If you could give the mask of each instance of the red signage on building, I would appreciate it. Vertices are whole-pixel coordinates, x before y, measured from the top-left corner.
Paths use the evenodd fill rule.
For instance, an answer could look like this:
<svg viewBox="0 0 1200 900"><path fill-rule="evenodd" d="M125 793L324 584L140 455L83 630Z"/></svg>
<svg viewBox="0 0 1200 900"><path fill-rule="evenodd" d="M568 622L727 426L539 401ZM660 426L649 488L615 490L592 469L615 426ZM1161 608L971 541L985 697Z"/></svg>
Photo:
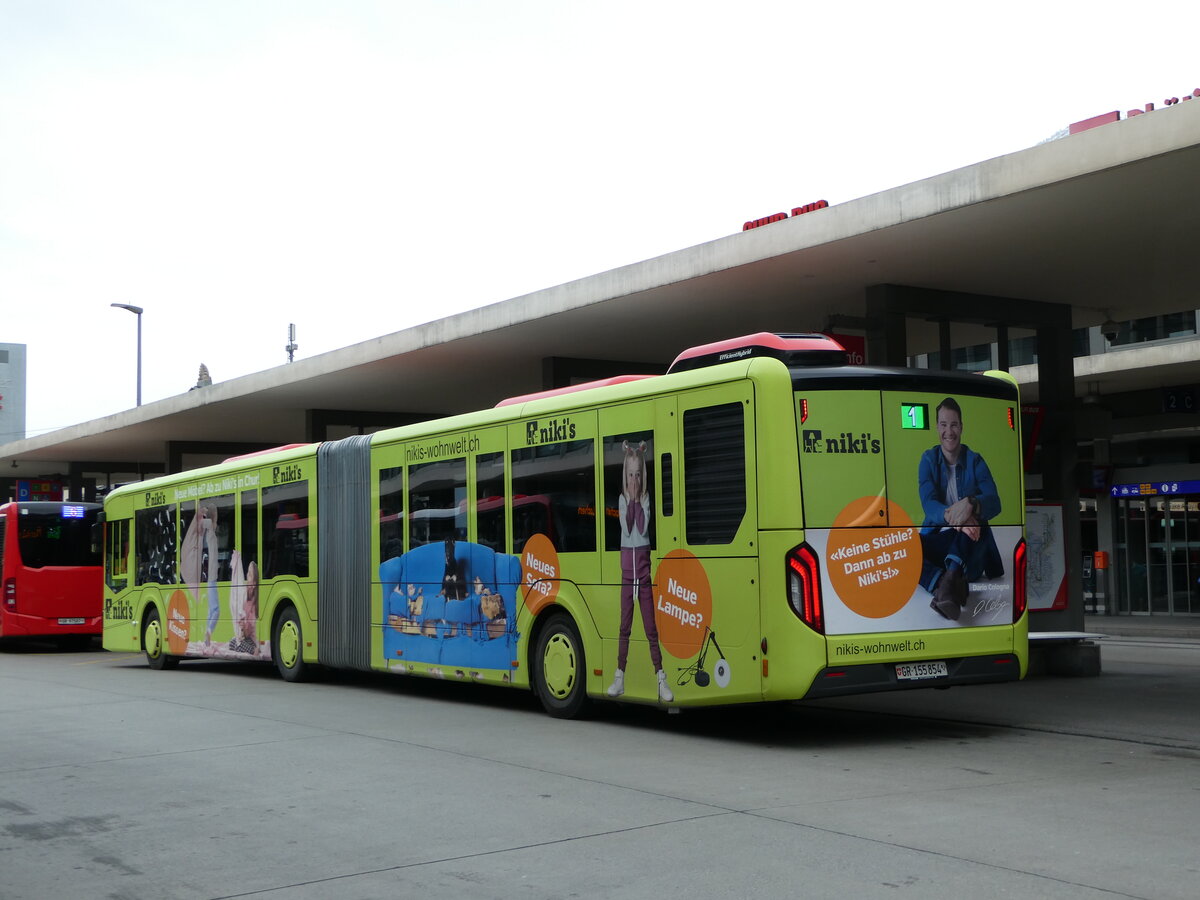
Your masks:
<svg viewBox="0 0 1200 900"><path fill-rule="evenodd" d="M743 223L743 231L749 230L789 218L788 213L781 212ZM797 216L828 207L828 201L820 200L791 209L791 217Z"/></svg>
<svg viewBox="0 0 1200 900"><path fill-rule="evenodd" d="M865 337L827 332L823 332L829 337L836 341L847 351L849 364L864 365L866 361L866 350Z"/></svg>
<svg viewBox="0 0 1200 900"><path fill-rule="evenodd" d="M1069 134L1073 135L1099 126L1120 120L1120 111L1113 111L1073 123L1068 128ZM1200 99L1200 87L1188 94L1164 99L1163 106L1170 106L1195 98ZM1142 109L1131 109L1126 112L1127 118L1138 116L1155 110L1155 103L1146 103Z"/></svg>

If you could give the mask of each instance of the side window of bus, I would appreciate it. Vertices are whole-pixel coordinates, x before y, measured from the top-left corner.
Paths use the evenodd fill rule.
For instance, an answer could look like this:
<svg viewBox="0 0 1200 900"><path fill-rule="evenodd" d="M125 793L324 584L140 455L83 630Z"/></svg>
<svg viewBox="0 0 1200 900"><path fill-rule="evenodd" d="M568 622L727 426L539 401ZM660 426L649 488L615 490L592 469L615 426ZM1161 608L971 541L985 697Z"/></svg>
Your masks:
<svg viewBox="0 0 1200 900"><path fill-rule="evenodd" d="M596 546L595 448L592 439L545 444L511 451L513 508L513 548L521 548L532 534L545 533L559 552L595 552Z"/></svg>
<svg viewBox="0 0 1200 900"><path fill-rule="evenodd" d="M655 479L656 462L652 430L604 437L604 548L609 551L619 551L625 546L655 547L655 531L653 513L658 486Z"/></svg>
<svg viewBox="0 0 1200 900"><path fill-rule="evenodd" d="M4 559L7 530L8 516L8 512L0 508L0 570L2 570Z"/></svg>
<svg viewBox="0 0 1200 900"><path fill-rule="evenodd" d="M686 410L683 416L683 485L687 543L695 545L732 543L746 511L747 502L744 421L744 409L742 403L735 402L710 407Z"/></svg>
<svg viewBox="0 0 1200 900"><path fill-rule="evenodd" d="M398 466L382 469L379 474L379 536L380 562L401 556L404 550L403 468Z"/></svg>
<svg viewBox="0 0 1200 900"><path fill-rule="evenodd" d="M201 584L230 581L232 576L231 566L234 537L235 494L225 494L182 504L180 512L180 528L183 538L181 545L181 561L192 559L192 572L185 567L182 573L185 581Z"/></svg>
<svg viewBox="0 0 1200 900"><path fill-rule="evenodd" d="M309 484L307 479L262 489L263 578L271 578L282 575L292 575L304 578L309 577Z"/></svg>
<svg viewBox="0 0 1200 900"><path fill-rule="evenodd" d="M240 493L241 536L240 551L243 574L248 574L250 563L259 564L259 552L258 548L259 536L257 491L249 490Z"/></svg>
<svg viewBox="0 0 1200 900"><path fill-rule="evenodd" d="M136 511L134 521L135 561L135 584L177 584L176 555L176 507L163 505Z"/></svg>
<svg viewBox="0 0 1200 900"><path fill-rule="evenodd" d="M122 590L128 585L129 530L130 521L125 519L106 522L106 533L105 572L107 585L115 592Z"/></svg>
<svg viewBox="0 0 1200 900"><path fill-rule="evenodd" d="M502 452L479 454L475 459L476 482L476 542L499 552L503 552L505 548L505 511L504 456Z"/></svg>
<svg viewBox="0 0 1200 900"><path fill-rule="evenodd" d="M668 517L674 515L674 500L672 455L668 453L663 453L660 460L661 468L661 501L663 516Z"/></svg>
<svg viewBox="0 0 1200 900"><path fill-rule="evenodd" d="M409 483L408 504L410 549L427 544L452 539L458 541L467 541L467 495L466 460L461 458L409 466Z"/></svg>

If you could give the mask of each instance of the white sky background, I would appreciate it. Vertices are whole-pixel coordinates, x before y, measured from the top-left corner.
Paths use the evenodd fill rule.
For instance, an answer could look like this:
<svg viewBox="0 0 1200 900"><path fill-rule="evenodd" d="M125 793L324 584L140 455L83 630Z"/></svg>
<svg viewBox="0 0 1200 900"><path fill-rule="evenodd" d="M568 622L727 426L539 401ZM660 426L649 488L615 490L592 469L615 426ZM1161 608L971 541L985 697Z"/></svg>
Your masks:
<svg viewBox="0 0 1200 900"><path fill-rule="evenodd" d="M34 436L134 406L136 319L110 302L143 306L143 403L188 391L203 361L217 382L286 363L287 324L297 326L298 359L735 233L744 221L822 199L835 204L1034 145L1079 119L1162 101L1200 87L1195 6L1172 0L1147 7L1097 3L876 3L506 0L0 0L0 341L28 344L27 434Z"/></svg>

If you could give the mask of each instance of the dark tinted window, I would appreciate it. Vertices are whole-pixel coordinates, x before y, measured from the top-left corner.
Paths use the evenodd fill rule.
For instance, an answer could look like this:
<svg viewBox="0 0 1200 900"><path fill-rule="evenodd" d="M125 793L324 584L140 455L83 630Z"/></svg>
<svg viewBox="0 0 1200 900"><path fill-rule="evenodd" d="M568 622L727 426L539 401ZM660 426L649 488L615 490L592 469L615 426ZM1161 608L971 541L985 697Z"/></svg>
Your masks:
<svg viewBox="0 0 1200 900"><path fill-rule="evenodd" d="M672 516L674 511L673 476L672 454L664 453L661 458L662 482L661 490L662 494L662 510L664 516Z"/></svg>
<svg viewBox="0 0 1200 900"><path fill-rule="evenodd" d="M156 506L135 512L135 554L136 574L135 583L139 585L148 583L167 584L176 583L176 527L174 506Z"/></svg>
<svg viewBox="0 0 1200 900"><path fill-rule="evenodd" d="M124 589L128 582L128 564L130 519L108 521L106 528L106 548L105 567L106 581L114 591Z"/></svg>
<svg viewBox="0 0 1200 900"><path fill-rule="evenodd" d="M240 496L241 516L241 542L240 547L243 572L252 562L259 563L258 545L258 506L257 491L243 491Z"/></svg>
<svg viewBox="0 0 1200 900"><path fill-rule="evenodd" d="M534 533L546 533L559 552L591 552L596 550L595 454L593 440L584 440L547 444L512 451L512 473L514 548L521 548Z"/></svg>
<svg viewBox="0 0 1200 900"><path fill-rule="evenodd" d="M467 540L466 477L466 459L455 459L410 466L409 471L409 492L408 497L410 549L430 543L442 542L448 539L463 541Z"/></svg>
<svg viewBox="0 0 1200 900"><path fill-rule="evenodd" d="M496 551L504 551L505 526L504 515L504 468L503 453L497 452L488 454L481 454L476 459L476 503L477 519L476 524L477 542Z"/></svg>
<svg viewBox="0 0 1200 900"><path fill-rule="evenodd" d="M683 454L686 539L689 544L729 544L735 536L746 511L746 472L743 404L737 402L685 411Z"/></svg>
<svg viewBox="0 0 1200 900"><path fill-rule="evenodd" d="M262 577L269 578L288 574L304 577L309 576L309 538L308 481L297 482L266 488L262 491L262 527L264 560Z"/></svg>
<svg viewBox="0 0 1200 900"><path fill-rule="evenodd" d="M398 466L382 469L379 474L379 545L381 561L400 556L404 553L403 476L403 468Z"/></svg>
<svg viewBox="0 0 1200 900"><path fill-rule="evenodd" d="M15 523L22 562L26 567L39 568L47 566L98 566L102 564L101 554L91 541L91 527L95 524L99 510L66 504L57 512L37 512L20 510Z"/></svg>

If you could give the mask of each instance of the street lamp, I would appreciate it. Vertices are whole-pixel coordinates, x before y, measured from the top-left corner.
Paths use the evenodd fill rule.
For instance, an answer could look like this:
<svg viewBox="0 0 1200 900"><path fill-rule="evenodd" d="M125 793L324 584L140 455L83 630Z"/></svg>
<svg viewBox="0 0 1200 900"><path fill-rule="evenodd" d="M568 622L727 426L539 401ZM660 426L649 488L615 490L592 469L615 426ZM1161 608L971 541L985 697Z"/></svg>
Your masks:
<svg viewBox="0 0 1200 900"><path fill-rule="evenodd" d="M137 316L137 406L142 405L142 336L141 317L144 310L140 307L128 304L118 303L111 303L111 307L121 308L133 313Z"/></svg>

